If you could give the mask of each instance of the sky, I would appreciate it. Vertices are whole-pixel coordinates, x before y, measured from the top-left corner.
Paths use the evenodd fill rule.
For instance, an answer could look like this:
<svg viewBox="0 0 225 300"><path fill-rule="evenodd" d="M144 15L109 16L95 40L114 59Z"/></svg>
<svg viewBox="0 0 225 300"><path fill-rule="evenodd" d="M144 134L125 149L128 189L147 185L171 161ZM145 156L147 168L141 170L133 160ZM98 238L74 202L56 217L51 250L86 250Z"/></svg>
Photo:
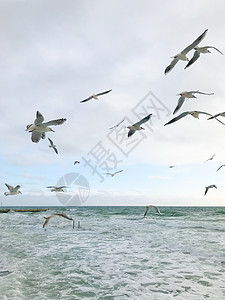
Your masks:
<svg viewBox="0 0 225 300"><path fill-rule="evenodd" d="M0 70L0 108L1 112L0 129L0 205L5 206L104 205L145 205L152 204L160 206L225 206L225 168L216 171L220 165L225 164L225 126L214 120L207 120L207 116L201 115L199 120L188 116L171 125L163 126L174 117L172 113L180 96L176 95L183 91L198 90L215 95L197 95L197 99L187 99L177 114L187 111L198 110L213 114L225 111L225 77L224 73L225 57L212 48L210 54L204 54L191 66L184 70L187 61L179 61L172 71L165 75L164 71L171 61L171 57L177 54L208 28L207 36L198 46L213 46L225 53L224 20L225 0L174 1L122 0L94 0L90 1L58 0L0 0L0 21L1 53ZM46 121L61 118L68 119L64 124L52 127L55 131L47 134L58 147L58 155L51 149L47 138L37 143L32 142L25 126L34 122L37 110L41 112ZM151 120L143 125L144 129L127 139L128 127L148 114L152 114ZM14 196L4 196L7 190L5 183L13 186L20 185L22 194ZM110 93L84 103L79 102L89 96L111 89ZM64 193L54 193L46 186L68 185ZM211 189L204 197L205 187L214 183L218 189ZM112 177L103 173L124 170ZM117 129L108 129L125 119ZM186 55L190 60L193 50ZM205 161L216 153L213 160ZM74 166L75 159L81 163Z"/></svg>

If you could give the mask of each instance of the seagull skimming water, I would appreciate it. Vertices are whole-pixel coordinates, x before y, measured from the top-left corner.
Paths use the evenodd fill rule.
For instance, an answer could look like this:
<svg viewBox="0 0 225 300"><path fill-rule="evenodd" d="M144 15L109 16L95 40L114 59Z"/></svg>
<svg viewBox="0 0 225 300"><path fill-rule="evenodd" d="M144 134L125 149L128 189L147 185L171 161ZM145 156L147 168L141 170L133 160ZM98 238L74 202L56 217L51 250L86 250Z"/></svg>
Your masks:
<svg viewBox="0 0 225 300"><path fill-rule="evenodd" d="M73 229L74 227L74 219L73 219L69 217L64 213L54 213L52 214L48 217L43 217L46 219L43 225L43 229L44 228L52 217L55 217L60 216L65 218L69 220L72 220L73 222Z"/></svg>
<svg viewBox="0 0 225 300"><path fill-rule="evenodd" d="M161 213L158 207L153 205L148 205L147 207L146 205L146 210L144 214L143 218L145 218L149 209L152 207L156 210L159 215L161 215Z"/></svg>

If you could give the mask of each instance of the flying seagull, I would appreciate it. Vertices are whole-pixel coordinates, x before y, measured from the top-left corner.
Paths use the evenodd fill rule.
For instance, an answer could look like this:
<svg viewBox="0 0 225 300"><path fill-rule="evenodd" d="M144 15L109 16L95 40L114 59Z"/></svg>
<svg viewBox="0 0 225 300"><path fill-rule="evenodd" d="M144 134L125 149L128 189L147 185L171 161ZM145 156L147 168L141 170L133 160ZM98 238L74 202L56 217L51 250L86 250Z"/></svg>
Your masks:
<svg viewBox="0 0 225 300"><path fill-rule="evenodd" d="M172 165L170 166L169 167L169 168L173 168L176 167Z"/></svg>
<svg viewBox="0 0 225 300"><path fill-rule="evenodd" d="M174 56L173 55L173 59L170 64L170 65L167 66L164 73L165 73L165 75L171 70L172 70L179 60L187 61L189 59L186 56L186 54L199 44L204 38L208 30L207 28L198 38L183 50L178 54Z"/></svg>
<svg viewBox="0 0 225 300"><path fill-rule="evenodd" d="M51 188L51 192L55 192L53 191L58 192L64 192L63 188L70 188L66 186L48 186L45 188Z"/></svg>
<svg viewBox="0 0 225 300"><path fill-rule="evenodd" d="M36 118L33 124L30 124L26 126L26 131L32 132L32 134L31 138L32 142L38 143L39 142L41 138L45 138L45 132L49 132L50 131L54 132L54 130L48 126L55 125L60 125L64 123L67 119L64 118L58 119L43 123L44 119L43 115L38 111L36 113Z"/></svg>
<svg viewBox="0 0 225 300"><path fill-rule="evenodd" d="M8 188L9 192L5 192L4 194L5 196L12 195L22 194L20 190L19 192L20 186L21 185L18 185L14 187L5 183L6 187Z"/></svg>
<svg viewBox="0 0 225 300"><path fill-rule="evenodd" d="M64 213L54 213L52 214L48 217L44 217L45 219L45 223L44 221L43 228L44 228L52 217L60 216L65 218L69 220L72 220L73 222L73 229L74 227L74 219L73 219L69 217Z"/></svg>
<svg viewBox="0 0 225 300"><path fill-rule="evenodd" d="M185 69L190 66L199 58L201 53L203 54L208 53L212 53L208 49L212 48L219 52L219 53L223 55L223 54L220 50L215 47L211 46L206 46L202 47L194 47L195 52L194 52L193 56L186 66L185 66L184 70Z"/></svg>
<svg viewBox="0 0 225 300"><path fill-rule="evenodd" d="M144 214L143 218L145 218L149 209L152 207L156 210L159 215L161 215L161 213L158 207L153 205L148 205L147 207L146 205L146 210Z"/></svg>
<svg viewBox="0 0 225 300"><path fill-rule="evenodd" d="M206 195L210 187L211 188L216 188L217 190L217 186L215 185L210 185L205 188L205 192L204 195Z"/></svg>
<svg viewBox="0 0 225 300"><path fill-rule="evenodd" d="M98 100L98 97L102 95L106 94L112 91L112 89L108 90L107 91L92 95L89 97L79 102L81 103L86 102L92 99L94 99Z"/></svg>
<svg viewBox="0 0 225 300"><path fill-rule="evenodd" d="M197 111L186 111L188 112L184 112L179 115L168 122L169 123L164 124L164 126L171 124L188 115L190 115L194 117L194 118L198 118L199 120L199 114L204 114L209 116L213 116L210 114L205 112Z"/></svg>
<svg viewBox="0 0 225 300"><path fill-rule="evenodd" d="M107 172L109 173L105 173L103 174L108 175L112 176L112 177L118 173L122 172L124 170L119 170L121 171L118 171L114 173L111 173Z"/></svg>
<svg viewBox="0 0 225 300"><path fill-rule="evenodd" d="M110 130L115 128L119 126L125 119L125 117L123 120L116 125L108 129L110 129Z"/></svg>
<svg viewBox="0 0 225 300"><path fill-rule="evenodd" d="M74 165L79 164L80 164L80 162L76 160L74 163Z"/></svg>
<svg viewBox="0 0 225 300"><path fill-rule="evenodd" d="M54 149L55 153L58 154L58 150L57 150L56 146L50 138L48 138L48 139L50 143L49 147Z"/></svg>
<svg viewBox="0 0 225 300"><path fill-rule="evenodd" d="M225 166L225 164L221 165L217 170L218 171L219 170L224 166Z"/></svg>
<svg viewBox="0 0 225 300"><path fill-rule="evenodd" d="M213 154L215 155L211 155L213 156L211 157L205 161L203 162L206 162L210 160L214 160L212 159L214 158L216 154Z"/></svg>
<svg viewBox="0 0 225 300"><path fill-rule="evenodd" d="M194 95L196 94L211 95L215 94L213 93L206 93L198 91L186 91L182 92L176 95L180 95L180 97L178 101L177 105L173 113L174 114L180 109L184 102L186 98L198 98Z"/></svg>
<svg viewBox="0 0 225 300"><path fill-rule="evenodd" d="M128 126L127 128L129 129L128 136L128 137L132 136L135 132L136 130L140 130L145 129L139 125L141 125L149 120L152 115L153 114L149 114L149 115L142 119L138 122L132 125L133 126Z"/></svg>

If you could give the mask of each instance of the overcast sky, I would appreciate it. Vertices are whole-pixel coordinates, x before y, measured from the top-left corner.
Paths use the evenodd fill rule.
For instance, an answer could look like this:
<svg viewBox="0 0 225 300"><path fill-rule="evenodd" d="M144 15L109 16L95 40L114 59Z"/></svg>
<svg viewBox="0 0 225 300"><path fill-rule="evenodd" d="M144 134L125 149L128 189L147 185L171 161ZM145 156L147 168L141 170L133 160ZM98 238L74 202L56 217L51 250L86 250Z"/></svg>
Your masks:
<svg viewBox="0 0 225 300"><path fill-rule="evenodd" d="M1 40L0 55L0 108L1 112L0 129L1 138L0 143L0 204L5 205L74 205L80 199L82 205L225 205L225 167L216 172L217 168L225 162L225 126L214 120L207 120L207 116L201 115L199 120L188 116L168 126L163 125L173 118L172 114L179 97L175 95L183 91L196 90L214 94L213 96L197 95L197 99L188 99L177 114L185 111L198 110L214 114L225 111L225 57L212 48L210 54L202 54L194 64L184 71L187 62L179 61L173 70L165 76L164 71L173 56L182 50L208 28L207 35L199 46L215 46L225 54L224 20L225 0L180 1L116 0L110 1L40 0L0 0L0 34ZM57 146L59 155L48 147L49 143L47 138L36 144L31 141L30 134L25 130L27 124L33 123L38 109L47 121L59 118L68 119L63 125L51 127L56 131L47 134ZM136 133L127 140L127 127L151 112L152 117L150 122L144 124L145 130ZM20 184L22 195L4 197L5 183L15 186ZM70 186L64 194L57 195L45 186L60 184ZM86 97L109 89L113 91L96 100L80 103ZM119 170L125 170L112 178L103 174L108 171L114 172ZM219 189L212 189L204 196L205 187L215 183ZM114 132L108 129L125 118L124 122ZM214 160L203 163L215 153ZM191 59L193 50L186 55ZM80 164L72 164L79 159Z"/></svg>

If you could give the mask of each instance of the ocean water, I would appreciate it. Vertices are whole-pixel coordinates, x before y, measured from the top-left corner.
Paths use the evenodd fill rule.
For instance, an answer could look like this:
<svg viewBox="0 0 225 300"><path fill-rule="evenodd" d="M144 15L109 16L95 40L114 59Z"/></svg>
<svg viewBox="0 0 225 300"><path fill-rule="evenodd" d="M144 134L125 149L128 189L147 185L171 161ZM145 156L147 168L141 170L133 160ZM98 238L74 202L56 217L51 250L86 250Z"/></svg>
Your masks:
<svg viewBox="0 0 225 300"><path fill-rule="evenodd" d="M225 207L159 207L163 215L159 215L151 208L145 219L141 219L145 211L145 207L54 207L49 211L36 213L12 212L0 214L0 299L25 299L29 300L60 299L117 299L164 300L175 299L180 300L225 299ZM69 216L75 219L75 229L72 228L72 221L59 217L51 219L45 229L41 228L45 217L54 212L64 212ZM79 220L81 228L77 227Z"/></svg>

